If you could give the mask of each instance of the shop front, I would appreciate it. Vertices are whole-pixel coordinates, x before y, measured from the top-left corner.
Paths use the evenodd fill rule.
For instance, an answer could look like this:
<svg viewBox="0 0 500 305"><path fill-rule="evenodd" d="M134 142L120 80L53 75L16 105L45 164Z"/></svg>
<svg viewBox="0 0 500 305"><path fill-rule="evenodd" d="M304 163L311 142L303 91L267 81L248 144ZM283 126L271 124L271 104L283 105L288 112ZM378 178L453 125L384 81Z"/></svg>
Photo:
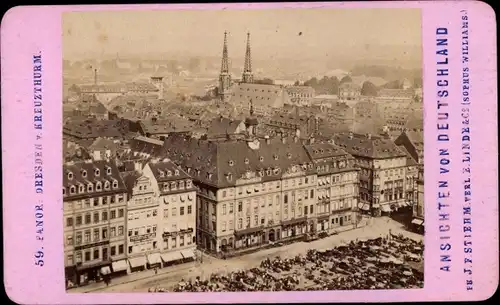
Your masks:
<svg viewBox="0 0 500 305"><path fill-rule="evenodd" d="M122 275L127 274L128 266L127 260L126 259L122 259L122 260L115 261L111 263L112 275L113 277Z"/></svg>
<svg viewBox="0 0 500 305"><path fill-rule="evenodd" d="M76 285L86 285L90 283L97 282L103 280L103 275L100 271L105 270L106 273L111 263L108 259L105 261L97 262L89 264L81 264L77 265L76 270ZM107 266L108 268L103 268Z"/></svg>
<svg viewBox="0 0 500 305"><path fill-rule="evenodd" d="M326 232L328 232L329 228L329 215L328 214L319 216L318 215L316 229L319 235L320 234Z"/></svg>
<svg viewBox="0 0 500 305"><path fill-rule="evenodd" d="M421 234L425 233L424 232L424 220L425 219L416 217L412 220L411 225L412 230Z"/></svg>
<svg viewBox="0 0 500 305"><path fill-rule="evenodd" d="M160 253L152 253L148 255L147 256L147 265L148 269L162 268L162 261Z"/></svg>
<svg viewBox="0 0 500 305"><path fill-rule="evenodd" d="M392 204L386 203L381 205L380 206L380 214L383 215L381 214L385 215L389 215L392 211Z"/></svg>
<svg viewBox="0 0 500 305"><path fill-rule="evenodd" d="M147 257L145 256L139 256L137 257L132 257L128 259L131 273L133 272L137 272L142 271L146 269L147 259Z"/></svg>
<svg viewBox="0 0 500 305"><path fill-rule="evenodd" d="M249 228L235 231L235 250L243 249L247 248L256 247L265 243L266 239L267 238L262 225L257 227Z"/></svg>
<svg viewBox="0 0 500 305"><path fill-rule="evenodd" d="M161 253L161 259L163 263L163 267L171 266L182 262L184 258L180 250L174 250L176 251L172 251Z"/></svg>
<svg viewBox="0 0 500 305"><path fill-rule="evenodd" d="M283 221L281 227L281 232L282 230L281 237L283 239L293 239L304 236L306 232L308 224L307 219L306 217L299 217L301 218L297 218L289 220Z"/></svg>
<svg viewBox="0 0 500 305"><path fill-rule="evenodd" d="M359 202L358 205L358 209L364 214L365 214L369 213L370 209L370 204L368 203Z"/></svg>
<svg viewBox="0 0 500 305"><path fill-rule="evenodd" d="M194 248L190 248L192 249L187 249L181 250L181 254L183 257L183 262L187 262L194 261L195 259L195 255Z"/></svg>
<svg viewBox="0 0 500 305"><path fill-rule="evenodd" d="M75 286L77 283L77 277L76 266L68 266L70 267L65 267L65 273L66 287L69 288L75 287Z"/></svg>

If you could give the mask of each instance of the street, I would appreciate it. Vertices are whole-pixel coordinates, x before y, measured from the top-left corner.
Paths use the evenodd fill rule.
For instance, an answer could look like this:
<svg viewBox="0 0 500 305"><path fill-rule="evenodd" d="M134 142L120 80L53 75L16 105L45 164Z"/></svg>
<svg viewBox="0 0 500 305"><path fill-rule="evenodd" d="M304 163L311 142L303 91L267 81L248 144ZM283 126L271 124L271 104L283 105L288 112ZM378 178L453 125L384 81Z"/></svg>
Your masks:
<svg viewBox="0 0 500 305"><path fill-rule="evenodd" d="M183 279L187 280L196 278L198 275L202 279L209 278L212 273L226 273L237 270L247 269L259 266L260 262L266 258L272 258L278 256L284 258L293 257L299 254L305 255L308 249L324 249L333 247L342 243L347 243L353 240L374 238L387 235L391 229L392 234L402 234L407 237L417 240L422 240L423 236L405 230L400 223L394 221L387 217L381 217L379 218L372 218L367 226L333 235L326 238L310 242L299 242L280 247L263 250L258 252L225 260L204 255L202 264L195 262L162 269L155 275L153 270L144 271L139 274L133 274L114 279L109 287L102 283L98 283L83 287L72 289L68 292L147 292L149 288L161 287L170 289Z"/></svg>

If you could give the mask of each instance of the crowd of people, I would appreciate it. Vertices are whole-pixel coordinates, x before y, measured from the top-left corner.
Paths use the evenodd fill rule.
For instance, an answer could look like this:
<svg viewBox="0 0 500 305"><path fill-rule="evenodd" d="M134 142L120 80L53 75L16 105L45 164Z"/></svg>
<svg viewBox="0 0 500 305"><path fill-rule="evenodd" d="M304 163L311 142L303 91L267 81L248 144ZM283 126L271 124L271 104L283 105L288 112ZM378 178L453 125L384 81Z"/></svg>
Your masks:
<svg viewBox="0 0 500 305"><path fill-rule="evenodd" d="M422 242L418 242L400 235L390 235L369 240L358 240L323 250L314 249L308 250L307 255L298 255L293 258L285 258L277 257L263 260L259 267L241 271L236 271L225 274L213 274L207 279L196 278L186 281L182 279L174 288L151 288L149 292L166 292L170 291L187 292L199 292L274 291L336 290L423 288L423 255L424 247Z"/></svg>

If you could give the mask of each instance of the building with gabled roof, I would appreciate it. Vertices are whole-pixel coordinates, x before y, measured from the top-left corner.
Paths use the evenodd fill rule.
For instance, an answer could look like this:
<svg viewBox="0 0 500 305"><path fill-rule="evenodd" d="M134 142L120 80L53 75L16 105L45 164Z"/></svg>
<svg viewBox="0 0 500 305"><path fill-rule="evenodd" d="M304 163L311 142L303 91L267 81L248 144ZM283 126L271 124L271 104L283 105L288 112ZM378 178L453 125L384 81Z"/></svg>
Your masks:
<svg viewBox="0 0 500 305"><path fill-rule="evenodd" d="M96 279L100 276L127 271L126 255L125 251L126 245L125 233L126 225L126 213L127 191L115 162L102 160L98 161L87 160L79 162L68 162L63 165L63 184L62 188L63 196L64 234L65 273L67 281L79 285Z"/></svg>

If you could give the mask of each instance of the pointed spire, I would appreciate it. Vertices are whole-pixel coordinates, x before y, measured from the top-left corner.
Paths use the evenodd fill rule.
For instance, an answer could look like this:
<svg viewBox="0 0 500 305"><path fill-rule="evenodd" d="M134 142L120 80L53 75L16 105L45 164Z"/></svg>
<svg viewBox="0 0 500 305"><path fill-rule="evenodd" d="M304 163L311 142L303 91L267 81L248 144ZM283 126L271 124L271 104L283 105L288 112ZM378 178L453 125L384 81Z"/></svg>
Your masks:
<svg viewBox="0 0 500 305"><path fill-rule="evenodd" d="M247 43L246 50L245 61L244 72L248 72L251 73L252 71L251 54L250 37L250 33L247 33Z"/></svg>
<svg viewBox="0 0 500 305"><path fill-rule="evenodd" d="M223 52L222 57L221 69L221 73L229 73L229 60L228 56L227 37L227 31L225 31L224 34Z"/></svg>
<svg viewBox="0 0 500 305"><path fill-rule="evenodd" d="M247 33L247 44L245 58L244 69L242 78L242 82L245 83L253 83L252 64L251 54L250 37L250 33Z"/></svg>

